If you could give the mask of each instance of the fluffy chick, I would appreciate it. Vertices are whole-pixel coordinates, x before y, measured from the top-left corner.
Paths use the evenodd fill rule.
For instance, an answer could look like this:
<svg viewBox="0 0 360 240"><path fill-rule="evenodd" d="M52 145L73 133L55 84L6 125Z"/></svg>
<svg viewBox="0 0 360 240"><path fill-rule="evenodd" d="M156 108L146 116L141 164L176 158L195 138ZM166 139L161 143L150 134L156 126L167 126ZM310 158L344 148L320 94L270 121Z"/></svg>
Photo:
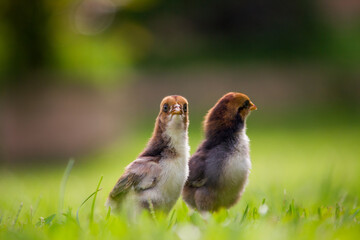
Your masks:
<svg viewBox="0 0 360 240"><path fill-rule="evenodd" d="M124 173L120 178L109 195L106 205L111 207L114 210L119 210L124 199L131 195L131 201L135 203L139 209L145 208L147 209L151 208L168 212L173 206L179 197L189 172L188 167L189 152L188 137L188 127L189 123L188 116L188 102L184 97L176 95L164 97L160 105L160 111L157 117L154 130L152 136L143 152L138 157L138 158L127 166Z"/></svg>
<svg viewBox="0 0 360 240"><path fill-rule="evenodd" d="M230 92L217 101L214 107L210 109L204 120L205 139L199 147L194 155L190 158L189 163L190 174L184 187L182 194L184 201L192 207L200 211L216 211L222 208L228 208L234 205L240 198L244 190L251 167L251 163L249 153L249 139L245 132L245 121L250 112L257 109L255 105L250 101L249 97L241 93Z"/></svg>

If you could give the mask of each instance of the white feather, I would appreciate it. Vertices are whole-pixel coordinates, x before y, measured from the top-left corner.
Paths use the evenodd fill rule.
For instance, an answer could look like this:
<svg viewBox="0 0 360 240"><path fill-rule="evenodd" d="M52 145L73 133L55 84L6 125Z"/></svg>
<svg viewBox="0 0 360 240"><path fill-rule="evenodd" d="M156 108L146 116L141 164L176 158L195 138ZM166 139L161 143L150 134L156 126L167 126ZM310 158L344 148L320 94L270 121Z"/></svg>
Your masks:
<svg viewBox="0 0 360 240"><path fill-rule="evenodd" d="M224 185L223 191L228 193L229 196L232 196L234 192L239 192L239 195L241 195L247 183L248 176L250 172L251 168L251 164L249 152L249 139L244 130L239 135L238 145L234 148L236 149L231 153L226 161L226 164L223 170L222 179L225 184Z"/></svg>
<svg viewBox="0 0 360 240"><path fill-rule="evenodd" d="M188 162L190 155L190 148L188 142L188 134L183 121L182 116L178 115L172 115L167 127L162 136L166 139L170 139L170 146L174 148L177 154L176 154L175 158L169 159L162 159L160 163L162 170L161 174L159 177L159 181L155 187L143 192L140 197L142 201L150 199L160 203L169 210L175 203L179 197L189 173Z"/></svg>

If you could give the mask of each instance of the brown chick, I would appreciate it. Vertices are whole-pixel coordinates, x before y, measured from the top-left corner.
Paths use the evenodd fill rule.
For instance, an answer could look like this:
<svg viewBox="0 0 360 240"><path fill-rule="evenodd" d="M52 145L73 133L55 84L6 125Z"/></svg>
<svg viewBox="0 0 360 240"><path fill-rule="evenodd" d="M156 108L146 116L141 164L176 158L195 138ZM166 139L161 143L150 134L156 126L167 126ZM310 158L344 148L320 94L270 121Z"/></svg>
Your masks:
<svg viewBox="0 0 360 240"><path fill-rule="evenodd" d="M194 155L189 159L189 176L183 190L182 195L185 202L192 207L200 211L216 211L222 208L229 208L235 204L241 196L245 188L251 167L251 163L249 153L249 139L245 132L245 125L246 119L250 112L257 109L255 105L250 101L249 97L241 93L230 92L217 101L214 107L210 109L204 120L205 139L201 144Z"/></svg>
<svg viewBox="0 0 360 240"><path fill-rule="evenodd" d="M140 209L145 208L147 209L152 208L156 210L169 211L173 206L181 194L181 191L188 176L188 161L189 157L188 132L188 127L189 123L188 116L188 102L184 97L176 95L164 97L160 105L160 111L157 117L154 130L152 136L143 152L138 157L138 158L127 166L124 173L120 178L109 195L106 205L111 207L114 210L119 210L124 199L131 195L131 201L135 203Z"/></svg>

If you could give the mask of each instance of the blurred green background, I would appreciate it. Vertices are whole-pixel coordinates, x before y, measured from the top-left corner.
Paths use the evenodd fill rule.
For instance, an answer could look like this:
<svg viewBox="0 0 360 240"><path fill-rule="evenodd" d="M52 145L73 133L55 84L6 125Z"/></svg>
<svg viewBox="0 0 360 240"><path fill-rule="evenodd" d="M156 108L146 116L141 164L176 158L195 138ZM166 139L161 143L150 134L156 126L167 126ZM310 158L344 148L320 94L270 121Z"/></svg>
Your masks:
<svg viewBox="0 0 360 240"><path fill-rule="evenodd" d="M284 1L274 0L175 1L171 0L61 0L57 1L35 0L2 0L0 7L0 233L15 216L20 203L24 203L20 223L27 222L29 209L39 208L30 218L46 217L57 210L60 180L69 159L74 158L75 164L68 183L64 208L76 209L95 188L100 176L104 176L103 189L98 195L97 212L102 220L106 214L103 204L107 194L128 163L135 159L150 137L161 99L167 95L178 94L188 98L190 111L190 127L189 132L191 152L195 151L202 138L202 121L205 114L221 96L230 91L245 92L259 108L248 119L248 134L251 140L253 168L247 190L243 198L229 215L233 216L244 211L246 205L258 206L265 197L270 210L269 217L244 231L242 236L256 239L271 235L288 238L301 232L311 239L323 234L324 239L342 237L352 239L360 234L350 224L336 230L322 226L325 222L316 223L316 227L277 225L287 207L283 206L294 199L298 206L315 215L323 208L335 214L335 206L341 206L354 216L357 228L359 221L357 217L360 176L360 2L349 0ZM222 223L200 228L202 238L211 238L213 231L218 231L219 237L231 237L231 233L221 230ZM250 231L257 227L266 227L263 233ZM176 210L183 209L182 201L178 201ZM33 232L23 236L34 238Z"/></svg>
<svg viewBox="0 0 360 240"><path fill-rule="evenodd" d="M139 129L136 124L153 123L159 103L165 95L180 94L188 98L192 107L191 118L194 132L200 132L199 123L206 112L222 95L229 91L244 92L250 96L260 109L252 121L258 123L254 128L266 126L270 120L281 125L281 121L293 125L281 115L297 117L303 115L302 110L314 111L318 114L336 112L340 119L343 114L355 117L359 113L360 93L360 4L351 0L339 2L330 0L284 2L276 0L237 1L227 0L220 3L215 1L109 0L56 1L34 0L25 2L5 0L0 3L0 88L1 92L0 155L5 162L46 162L88 155L100 150L119 139L125 139Z"/></svg>

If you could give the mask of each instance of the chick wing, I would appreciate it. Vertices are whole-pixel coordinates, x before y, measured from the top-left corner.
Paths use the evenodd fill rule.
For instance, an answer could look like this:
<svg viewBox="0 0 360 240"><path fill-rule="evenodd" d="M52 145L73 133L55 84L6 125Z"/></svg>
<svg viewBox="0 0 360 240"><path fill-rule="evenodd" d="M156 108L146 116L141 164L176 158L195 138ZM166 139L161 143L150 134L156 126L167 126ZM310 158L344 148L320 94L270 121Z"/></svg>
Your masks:
<svg viewBox="0 0 360 240"><path fill-rule="evenodd" d="M120 178L115 185L113 189L110 193L110 197L114 199L119 199L131 190L132 186L135 191L143 191L150 188L156 186L161 169L158 163L159 157L142 157L137 159L129 165L127 167L124 174Z"/></svg>

